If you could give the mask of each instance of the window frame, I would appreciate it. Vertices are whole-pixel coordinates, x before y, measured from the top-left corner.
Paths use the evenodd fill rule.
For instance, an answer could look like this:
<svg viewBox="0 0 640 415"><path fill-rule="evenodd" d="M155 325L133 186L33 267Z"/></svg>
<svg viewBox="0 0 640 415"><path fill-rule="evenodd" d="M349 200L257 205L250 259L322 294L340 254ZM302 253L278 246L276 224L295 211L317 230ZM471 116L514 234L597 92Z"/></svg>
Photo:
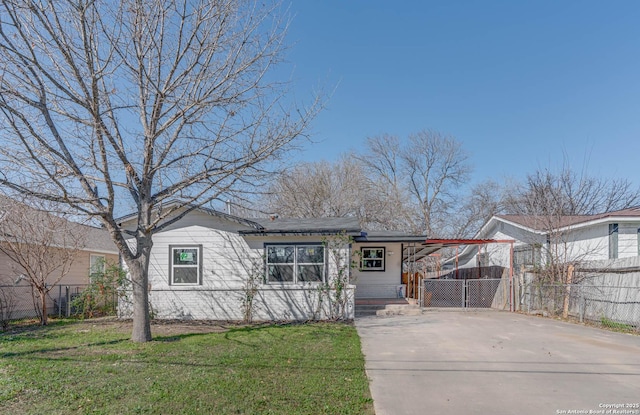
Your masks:
<svg viewBox="0 0 640 415"><path fill-rule="evenodd" d="M264 262L265 268L264 283L268 285L285 285L308 284L323 284L327 282L328 262L327 249L323 243L315 242L298 242L294 243L264 243ZM318 263L298 262L298 248L311 247L316 248L321 247L323 250L322 275L320 281L301 281L299 277L300 276L299 267L301 265L313 265ZM294 252L293 255L293 263L269 263L269 247L278 247L281 248L292 247ZM293 277L292 281L278 281L270 279L270 265L293 265Z"/></svg>
<svg viewBox="0 0 640 415"><path fill-rule="evenodd" d="M514 246L513 251L513 266L514 270L519 271L521 266L527 269L535 268L541 266L542 262L542 246L539 244L523 244L521 245Z"/></svg>
<svg viewBox="0 0 640 415"><path fill-rule="evenodd" d="M175 245L169 245L169 259L168 263L169 267L169 273L168 284L171 286L197 286L202 285L203 253L203 244L177 244ZM196 265L178 265L174 264L174 251L181 249L197 249L197 254L198 256ZM174 281L174 268L195 268L197 271L196 283L179 283Z"/></svg>
<svg viewBox="0 0 640 415"><path fill-rule="evenodd" d="M369 246L365 247L360 247L360 272L385 272L386 268L386 247L382 246ZM381 250L382 252L381 258L375 257L373 258L369 257L365 258L364 250ZM382 264L381 267L365 267L364 264L366 260L380 260Z"/></svg>
<svg viewBox="0 0 640 415"><path fill-rule="evenodd" d="M92 277L95 273L104 273L106 270L106 255L102 254L90 254L89 263L89 276L90 282ZM94 266L97 265L93 263L93 258L98 258L102 260L101 270L94 270Z"/></svg>

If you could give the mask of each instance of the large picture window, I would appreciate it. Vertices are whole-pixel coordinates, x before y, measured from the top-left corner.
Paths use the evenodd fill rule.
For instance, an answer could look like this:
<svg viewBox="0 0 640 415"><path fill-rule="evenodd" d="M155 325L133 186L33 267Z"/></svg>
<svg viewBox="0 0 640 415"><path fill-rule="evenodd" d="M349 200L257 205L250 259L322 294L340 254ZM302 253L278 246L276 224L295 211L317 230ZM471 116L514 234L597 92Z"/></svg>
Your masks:
<svg viewBox="0 0 640 415"><path fill-rule="evenodd" d="M361 250L361 271L385 271L385 247L362 247Z"/></svg>
<svg viewBox="0 0 640 415"><path fill-rule="evenodd" d="M170 283L173 285L197 285L201 284L201 272L202 266L201 262L202 250L201 244L196 246L170 246Z"/></svg>
<svg viewBox="0 0 640 415"><path fill-rule="evenodd" d="M289 283L322 282L325 280L325 251L323 245L266 245L267 282L272 283Z"/></svg>

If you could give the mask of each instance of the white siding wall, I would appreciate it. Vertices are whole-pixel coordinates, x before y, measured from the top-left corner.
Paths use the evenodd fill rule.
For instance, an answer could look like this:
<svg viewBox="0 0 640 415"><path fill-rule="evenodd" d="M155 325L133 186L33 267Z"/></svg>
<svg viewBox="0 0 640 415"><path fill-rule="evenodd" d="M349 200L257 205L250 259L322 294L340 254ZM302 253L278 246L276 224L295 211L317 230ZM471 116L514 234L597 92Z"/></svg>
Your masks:
<svg viewBox="0 0 640 415"><path fill-rule="evenodd" d="M608 224L601 224L601 225L584 228L579 228L560 236L559 250L560 254L559 258L564 258L567 262L574 261L586 261L607 259L609 254L608 229ZM562 245L566 246L566 253L562 249Z"/></svg>
<svg viewBox="0 0 640 415"><path fill-rule="evenodd" d="M619 226L619 242L618 240L619 252L618 257L621 258L639 257L638 234L638 230L640 227L640 223L620 223Z"/></svg>
<svg viewBox="0 0 640 415"><path fill-rule="evenodd" d="M355 294L356 298L395 298L397 295L397 287L401 284L402 264L402 245L399 243L357 243L352 245L354 253L359 251L363 247L385 247L385 271L361 271L357 269L352 270L352 279L357 287ZM354 254L354 259L359 260L358 256ZM390 251L394 254L389 255Z"/></svg>
<svg viewBox="0 0 640 415"><path fill-rule="evenodd" d="M239 226L211 216L195 213L188 216L177 226L155 235L149 270L150 300L154 317L162 319L187 319L240 320L244 318L243 300L246 296L246 284L248 277L256 272L264 272L264 243L288 243L321 242L321 237L243 237L234 231ZM319 284L268 284L260 283L254 301L253 320L258 321L281 321L326 319L331 316L327 295L321 293ZM169 283L170 247L180 245L203 245L202 285L192 286L176 286ZM346 290L347 300L346 318L354 318L354 286L348 286ZM335 275L336 265L329 254L328 276ZM124 302L119 314L124 317L129 316L131 311ZM344 258L348 257L349 249L347 245L339 251Z"/></svg>

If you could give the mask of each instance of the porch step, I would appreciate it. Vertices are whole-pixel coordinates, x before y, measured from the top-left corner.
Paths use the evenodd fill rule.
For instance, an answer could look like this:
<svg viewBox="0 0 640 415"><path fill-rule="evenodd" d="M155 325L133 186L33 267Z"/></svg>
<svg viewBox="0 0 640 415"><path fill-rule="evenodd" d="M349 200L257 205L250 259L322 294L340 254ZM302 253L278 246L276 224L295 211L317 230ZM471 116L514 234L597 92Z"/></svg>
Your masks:
<svg viewBox="0 0 640 415"><path fill-rule="evenodd" d="M422 308L415 304L389 304L383 309L376 312L376 316L394 316L399 315L414 316L423 314Z"/></svg>
<svg viewBox="0 0 640 415"><path fill-rule="evenodd" d="M384 304L356 304L355 309L355 317L371 316L375 316L378 311L384 310L385 306Z"/></svg>

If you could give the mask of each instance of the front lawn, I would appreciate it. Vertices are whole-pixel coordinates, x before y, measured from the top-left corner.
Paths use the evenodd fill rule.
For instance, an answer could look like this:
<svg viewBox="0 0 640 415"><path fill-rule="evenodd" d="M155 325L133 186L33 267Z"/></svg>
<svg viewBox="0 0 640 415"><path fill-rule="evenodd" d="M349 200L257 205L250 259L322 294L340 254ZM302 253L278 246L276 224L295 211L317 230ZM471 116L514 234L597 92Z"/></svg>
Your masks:
<svg viewBox="0 0 640 415"><path fill-rule="evenodd" d="M114 414L374 414L358 336L353 325L325 323L231 329L223 332L206 333L198 332L156 337L152 342L141 344L130 343L128 326L118 322L57 322L50 326L0 334L0 413L49 414L89 413Z"/></svg>

